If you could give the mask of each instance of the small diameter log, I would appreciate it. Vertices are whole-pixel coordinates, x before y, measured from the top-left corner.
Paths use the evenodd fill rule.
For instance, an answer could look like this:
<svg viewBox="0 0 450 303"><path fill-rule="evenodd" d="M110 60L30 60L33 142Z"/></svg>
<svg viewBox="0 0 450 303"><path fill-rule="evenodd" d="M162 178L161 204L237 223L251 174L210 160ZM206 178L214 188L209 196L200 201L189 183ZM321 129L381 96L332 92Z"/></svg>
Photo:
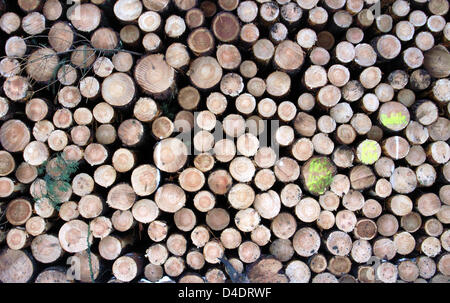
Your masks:
<svg viewBox="0 0 450 303"><path fill-rule="evenodd" d="M268 169L262 169L256 173L254 180L255 185L260 189L263 190L267 190L271 188L275 183L276 180L275 175L272 170Z"/></svg>
<svg viewBox="0 0 450 303"><path fill-rule="evenodd" d="M20 65L18 60L13 58L5 58L0 61L0 74L4 77L6 78L11 77L18 74L20 70Z"/></svg>
<svg viewBox="0 0 450 303"><path fill-rule="evenodd" d="M247 182L251 181L255 173L255 169L254 165L249 158L241 156L242 157L237 157L231 161L229 169L230 171L231 176L236 180L240 182Z"/></svg>
<svg viewBox="0 0 450 303"><path fill-rule="evenodd" d="M103 164L107 157L108 157L108 153L106 149L103 145L95 143L90 143L86 148L84 154L84 158L91 166Z"/></svg>
<svg viewBox="0 0 450 303"><path fill-rule="evenodd" d="M377 219L377 221L378 233L384 236L388 237L394 235L397 231L399 226L398 221L396 217L390 214L385 214L381 216Z"/></svg>
<svg viewBox="0 0 450 303"><path fill-rule="evenodd" d="M187 241L183 235L179 234L173 234L168 237L166 242L167 248L168 251L174 255L178 256L182 256L186 251Z"/></svg>
<svg viewBox="0 0 450 303"><path fill-rule="evenodd" d="M381 149L379 145L376 141L370 140L366 140L361 143L358 146L356 154L357 155L357 159L364 164L369 165L373 164L378 160L381 155Z"/></svg>
<svg viewBox="0 0 450 303"><path fill-rule="evenodd" d="M191 250L186 256L186 262L189 267L195 270L199 270L203 268L205 264L205 260L203 255L200 251L193 249L195 250Z"/></svg>
<svg viewBox="0 0 450 303"><path fill-rule="evenodd" d="M114 109L112 106L105 102L101 102L96 105L92 111L95 120L101 123L110 123L113 119L115 115Z"/></svg>
<svg viewBox="0 0 450 303"><path fill-rule="evenodd" d="M264 80L258 77L253 77L255 78L250 79L247 84L247 89L249 93L256 97L259 97L263 95L266 89L266 84Z"/></svg>
<svg viewBox="0 0 450 303"><path fill-rule="evenodd" d="M78 207L77 203L73 201L67 201L60 206L59 215L59 217L63 220L67 222L78 218L79 214Z"/></svg>
<svg viewBox="0 0 450 303"><path fill-rule="evenodd" d="M238 253L240 260L244 263L252 263L256 261L260 256L261 252L259 246L255 243L251 241L246 241L241 244L238 249Z"/></svg>
<svg viewBox="0 0 450 303"><path fill-rule="evenodd" d="M141 1L131 0L120 0L115 3L114 8L114 13L115 15L120 21L125 22L130 22L136 20L141 14L143 7Z"/></svg>
<svg viewBox="0 0 450 303"><path fill-rule="evenodd" d="M94 173L94 179L95 183L103 187L107 188L113 184L115 182L117 174L116 171L113 166L109 165L102 165L97 168Z"/></svg>
<svg viewBox="0 0 450 303"><path fill-rule="evenodd" d="M346 233L342 231L334 231L329 234L326 241L326 246L329 252L337 256L344 256L351 252L352 242L350 236Z"/></svg>
<svg viewBox="0 0 450 303"><path fill-rule="evenodd" d="M237 230L233 228L227 228L222 231L220 238L222 245L227 249L235 249L239 247L242 242L242 237L238 230Z"/></svg>
<svg viewBox="0 0 450 303"><path fill-rule="evenodd" d="M325 49L321 47L314 47L310 53L309 55L312 64L317 65L323 66L327 64L330 60L330 56L329 52Z"/></svg>
<svg viewBox="0 0 450 303"><path fill-rule="evenodd" d="M208 228L205 226L197 226L191 233L191 239L193 243L196 247L203 247L209 240L210 236Z"/></svg>
<svg viewBox="0 0 450 303"><path fill-rule="evenodd" d="M68 279L67 280L67 276L65 268L61 267L51 267L42 271L36 278L34 282L35 283L70 283Z"/></svg>
<svg viewBox="0 0 450 303"><path fill-rule="evenodd" d="M289 101L283 101L278 105L278 109L277 113L279 118L283 121L287 122L291 121L295 118L297 111L295 104Z"/></svg>
<svg viewBox="0 0 450 303"><path fill-rule="evenodd" d="M149 223L153 221L157 218L159 214L159 210L156 204L156 203L151 200L147 199L141 199L143 200L136 201L133 206L132 208L132 212L133 216L136 220L137 221L143 223Z"/></svg>
<svg viewBox="0 0 450 303"><path fill-rule="evenodd" d="M357 221L356 217L354 213L348 210L340 210L336 215L336 226L341 230L348 233L354 230Z"/></svg>
<svg viewBox="0 0 450 303"><path fill-rule="evenodd" d="M174 213L183 207L186 201L186 197L185 193L182 188L174 184L165 184L159 188L156 192L155 197L155 201L159 208L165 212Z"/></svg>
<svg viewBox="0 0 450 303"><path fill-rule="evenodd" d="M92 231L93 236L96 238L100 238L101 239L109 235L112 231L112 223L110 219L106 217L102 216L101 216L94 218L90 223L90 228Z"/></svg>
<svg viewBox="0 0 450 303"><path fill-rule="evenodd" d="M0 176L6 176L13 172L15 170L16 166L16 165L15 161L13 157L9 152L5 151L0 151Z"/></svg>
<svg viewBox="0 0 450 303"><path fill-rule="evenodd" d="M288 239L292 236L294 235L297 225L294 216L288 213L279 213L273 220L271 225L271 229L275 236L276 236L281 239Z"/></svg>
<svg viewBox="0 0 450 303"><path fill-rule="evenodd" d="M205 261L212 264L216 264L220 262L221 261L217 258L222 258L224 253L224 248L220 242L215 240L214 240L207 242L203 248L203 254L205 258Z"/></svg>
<svg viewBox="0 0 450 303"><path fill-rule="evenodd" d="M208 153L204 153L197 155L194 159L194 166L199 170L204 173L210 171L213 167L215 163L214 158L213 156Z"/></svg>
<svg viewBox="0 0 450 303"><path fill-rule="evenodd" d="M99 216L104 210L104 206L101 198L95 195L86 195L81 198L78 205L78 210L81 216L85 218L95 218Z"/></svg>
<svg viewBox="0 0 450 303"><path fill-rule="evenodd" d="M314 146L310 139L304 138L302 138L297 140L293 145L292 143L291 153L294 157L296 159L299 161L305 161L312 157L314 150Z"/></svg>
<svg viewBox="0 0 450 303"><path fill-rule="evenodd" d="M323 209L330 211L334 211L338 208L340 201L339 196L332 192L328 191L322 195L320 196L319 201L320 204Z"/></svg>
<svg viewBox="0 0 450 303"><path fill-rule="evenodd" d="M286 266L285 273L291 283L308 283L311 278L311 272L307 264L299 260L295 260L291 262Z"/></svg>
<svg viewBox="0 0 450 303"><path fill-rule="evenodd" d="M303 82L306 87L310 90L312 90L325 86L327 82L327 77L325 69L321 66L317 65L311 65L306 71L302 79Z"/></svg>
<svg viewBox="0 0 450 303"><path fill-rule="evenodd" d="M160 280L163 277L164 271L161 265L156 265L149 263L151 264L147 264L144 269L144 274L145 278L149 280L151 282L156 282Z"/></svg>
<svg viewBox="0 0 450 303"><path fill-rule="evenodd" d="M244 87L244 83L242 77L236 73L228 73L223 76L221 81L220 84L220 89L223 94L228 96L235 97L237 96L243 91Z"/></svg>
<svg viewBox="0 0 450 303"><path fill-rule="evenodd" d="M205 16L201 9L197 8L192 8L186 12L185 18L185 22L187 26L191 29L197 28L203 25L205 20Z"/></svg>
<svg viewBox="0 0 450 303"><path fill-rule="evenodd" d="M439 46L435 46L424 54L424 66L430 73L433 77L440 78L444 78L449 76L448 68L449 64L447 59L439 63L438 58L448 58L449 54L446 49Z"/></svg>
<svg viewBox="0 0 450 303"><path fill-rule="evenodd" d="M255 208L261 217L267 219L271 219L275 217L280 212L281 203L279 195L273 190L270 190L267 192L256 195L254 203Z"/></svg>
<svg viewBox="0 0 450 303"><path fill-rule="evenodd" d="M45 16L41 14L38 12L32 12L23 17L22 22L22 27L23 31L29 35L37 35L42 33L45 29Z"/></svg>
<svg viewBox="0 0 450 303"><path fill-rule="evenodd" d="M349 178L350 178L351 185L353 189L358 190L368 188L374 185L376 180L375 176L373 172L369 166L361 165L360 165L351 169Z"/></svg>
<svg viewBox="0 0 450 303"><path fill-rule="evenodd" d="M250 47L252 46L258 41L260 34L258 27L253 23L248 23L243 26L240 31L240 39L243 43L245 46ZM267 40L267 41L271 42L268 40Z"/></svg>
<svg viewBox="0 0 450 303"><path fill-rule="evenodd" d="M270 98L265 98L260 101L259 102L257 108L259 116L263 118L268 119L272 117L276 114L277 108L277 106L274 100Z"/></svg>
<svg viewBox="0 0 450 303"><path fill-rule="evenodd" d="M272 96L276 98L279 98L284 96L289 93L291 86L291 79L287 73L277 71L272 73L267 77L266 82L266 89L268 93Z"/></svg>
<svg viewBox="0 0 450 303"><path fill-rule="evenodd" d="M52 225L43 218L38 216L34 216L27 220L26 224L25 225L26 231L29 235L33 236L37 236L46 232L51 226Z"/></svg>
<svg viewBox="0 0 450 303"><path fill-rule="evenodd" d="M349 271L350 273L351 266L352 264L349 258L345 256L333 256L329 261L328 266L328 270L333 274L338 277L348 273Z"/></svg>
<svg viewBox="0 0 450 303"><path fill-rule="evenodd" d="M158 35L154 33L147 33L143 38L142 43L146 51L153 53L159 51L161 47L162 42Z"/></svg>
<svg viewBox="0 0 450 303"><path fill-rule="evenodd" d="M307 227L303 227L296 232L292 241L295 252L301 256L308 257L314 255L318 250L320 246L320 238L318 233L314 229Z"/></svg>
<svg viewBox="0 0 450 303"><path fill-rule="evenodd" d="M390 178L390 181L394 190L398 192L403 194L407 194L411 192L416 188L417 184L416 174L410 169L406 167L397 167Z"/></svg>
<svg viewBox="0 0 450 303"><path fill-rule="evenodd" d="M130 53L126 52L118 52L112 56L112 62L116 70L120 72L128 72L131 68L133 64L133 58Z"/></svg>
<svg viewBox="0 0 450 303"><path fill-rule="evenodd" d="M264 246L270 242L271 233L269 228L265 227L264 225L260 225L252 231L251 236L251 240L259 246Z"/></svg>
<svg viewBox="0 0 450 303"><path fill-rule="evenodd" d="M314 221L318 219L320 214L320 206L318 202L314 199L309 197L303 199L297 204L295 208L295 212L296 216L300 219L300 221L309 223Z"/></svg>
<svg viewBox="0 0 450 303"><path fill-rule="evenodd" d="M426 216L431 216L437 214L439 211L441 206L441 202L439 198L436 194L432 193L422 194L417 200L416 203L416 208L421 215Z"/></svg>
<svg viewBox="0 0 450 303"><path fill-rule="evenodd" d="M252 49L253 55L258 62L263 65L266 65L274 55L274 53L275 49L273 44L270 40L264 39L259 39L252 47Z"/></svg>
<svg viewBox="0 0 450 303"><path fill-rule="evenodd" d="M157 242L163 241L166 237L168 233L168 226L165 222L157 220L155 220L149 224L147 232L149 236L149 237L152 241Z"/></svg>
<svg viewBox="0 0 450 303"><path fill-rule="evenodd" d="M268 147L260 147L254 157L255 163L258 167L263 168L268 168L273 167L276 161L276 156L275 152L272 148Z"/></svg>
<svg viewBox="0 0 450 303"><path fill-rule="evenodd" d="M139 27L133 24L128 24L123 27L120 31L120 40L121 40L126 44L131 47L136 47L138 44L140 38L140 34Z"/></svg>
<svg viewBox="0 0 450 303"><path fill-rule="evenodd" d="M230 221L230 217L228 213L225 209L219 208L214 208L208 212L206 216L206 222L209 227L213 230L217 231L222 230L226 227L227 227Z"/></svg>
<svg viewBox="0 0 450 303"><path fill-rule="evenodd" d="M215 46L213 34L206 28L202 27L194 30L189 34L187 42L188 46L193 53L197 56L205 55L211 53Z"/></svg>
<svg viewBox="0 0 450 303"><path fill-rule="evenodd" d="M215 207L216 200L214 196L211 192L207 191L200 191L195 195L194 200L194 205L196 209L202 212L207 212Z"/></svg>
<svg viewBox="0 0 450 303"><path fill-rule="evenodd" d="M17 75L7 78L3 84L3 89L5 93L6 96L13 101L20 102L22 102L28 97L31 87L27 79L21 76Z"/></svg>
<svg viewBox="0 0 450 303"><path fill-rule="evenodd" d="M410 253L414 250L416 243L415 239L414 238L410 233L406 232L401 232L394 235L394 244L397 250L397 253L402 255L406 255Z"/></svg>
<svg viewBox="0 0 450 303"><path fill-rule="evenodd" d="M150 122L156 118L160 113L157 103L152 99L150 98L141 97L136 103L134 107L133 113L134 115L139 121L144 122Z"/></svg>
<svg viewBox="0 0 450 303"><path fill-rule="evenodd" d="M135 253L130 253L126 255L119 257L114 263L112 269L114 276L118 279L125 282L130 282L139 275L140 275L143 270L143 258Z"/></svg>
<svg viewBox="0 0 450 303"><path fill-rule="evenodd" d="M7 204L9 205L8 206L6 210L6 217L7 221L13 225L23 225L30 218L32 213L32 209L31 205L27 200L18 198L20 199L17 199L13 200Z"/></svg>
<svg viewBox="0 0 450 303"><path fill-rule="evenodd" d="M25 230L17 228L13 228L8 231L8 232L6 236L6 243L9 248L17 250L24 249L29 246L31 242L31 238Z"/></svg>
<svg viewBox="0 0 450 303"><path fill-rule="evenodd" d="M421 227L422 223L422 219L420 215L418 213L414 212L410 212L410 213L406 215L401 217L401 227L405 230L411 233L415 232L416 231Z"/></svg>
<svg viewBox="0 0 450 303"><path fill-rule="evenodd" d="M372 255L372 247L369 241L365 240L356 240L353 244L352 250L351 252L351 256L354 261L358 263L365 263L369 261Z"/></svg>
<svg viewBox="0 0 450 303"><path fill-rule="evenodd" d="M147 11L140 15L140 16L138 20L138 24L140 29L145 32L153 32L159 29L159 28L161 24L161 19L160 15L156 12L152 11Z"/></svg>
<svg viewBox="0 0 450 303"><path fill-rule="evenodd" d="M191 110L196 109L200 101L200 95L197 89L191 86L186 86L180 90L178 96L177 95L178 102L181 107L186 110Z"/></svg>
<svg viewBox="0 0 450 303"><path fill-rule="evenodd" d="M279 274L280 270L283 266L281 262L272 257L269 257L261 259L257 262L251 265L248 271L248 278L251 283L287 283L289 278L284 274Z"/></svg>
<svg viewBox="0 0 450 303"><path fill-rule="evenodd" d="M183 231L190 231L195 227L196 221L197 220L194 212L190 209L186 208L182 208L174 214L174 221L177 228Z"/></svg>
<svg viewBox="0 0 450 303"><path fill-rule="evenodd" d="M5 33L10 34L14 33L15 32L20 28L21 22L21 18L16 13L12 12L6 12L1 16L0 21L0 27Z"/></svg>
<svg viewBox="0 0 450 303"><path fill-rule="evenodd" d="M326 270L327 266L327 260L324 255L320 254L314 254L309 259L308 264L312 272L317 273L321 273Z"/></svg>
<svg viewBox="0 0 450 303"><path fill-rule="evenodd" d="M430 218L432 219L429 219L424 223L422 227L426 234L433 237L437 237L443 234L443 227L442 223L438 220L434 218ZM445 243L441 241L444 245Z"/></svg>

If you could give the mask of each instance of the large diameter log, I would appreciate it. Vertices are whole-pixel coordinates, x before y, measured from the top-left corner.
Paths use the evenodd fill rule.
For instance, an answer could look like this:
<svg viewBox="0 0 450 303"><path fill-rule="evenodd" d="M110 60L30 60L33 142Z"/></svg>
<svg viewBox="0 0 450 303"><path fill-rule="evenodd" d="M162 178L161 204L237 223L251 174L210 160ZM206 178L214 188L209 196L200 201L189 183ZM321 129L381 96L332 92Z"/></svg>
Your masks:
<svg viewBox="0 0 450 303"><path fill-rule="evenodd" d="M159 142L155 148L153 155L154 160L157 167L164 172L168 172L172 173L177 171L181 169L185 164L187 159L188 151L186 145L180 140L176 138L169 138L163 140Z"/></svg>
<svg viewBox="0 0 450 303"><path fill-rule="evenodd" d="M108 193L107 200L107 204L112 208L120 210L127 210L131 208L134 203L136 199L136 195L133 189L129 184L125 183L120 183L111 188Z"/></svg>
<svg viewBox="0 0 450 303"><path fill-rule="evenodd" d="M119 107L125 106L133 100L135 93L135 87L134 82L131 77L124 73L114 73L109 76L103 81L102 85L101 92L103 99L111 105ZM136 78L139 84L139 81L137 77Z"/></svg>
<svg viewBox="0 0 450 303"><path fill-rule="evenodd" d="M190 78L191 82L200 89L205 90L211 89L219 83L222 77L222 68L219 64L215 58L207 56L196 58L191 64L190 68L187 74Z"/></svg>
<svg viewBox="0 0 450 303"><path fill-rule="evenodd" d="M424 53L424 66L429 73L434 77L439 78L444 78L449 76L450 64L450 54L446 48L439 45Z"/></svg>
<svg viewBox="0 0 450 303"><path fill-rule="evenodd" d="M35 268L34 260L25 252L21 250L16 250L5 248L0 254L0 280L4 283L26 283L33 277Z"/></svg>
<svg viewBox="0 0 450 303"><path fill-rule="evenodd" d="M94 30L99 26L101 19L101 11L96 5L88 3L89 4L83 4L79 5L76 9L72 9L68 17L74 27L78 30L84 32L90 32Z"/></svg>
<svg viewBox="0 0 450 303"><path fill-rule="evenodd" d="M88 235L88 225L84 222L80 220L72 220L67 222L60 228L58 237L61 247L66 251L72 253L80 252L87 249L92 242L93 238L92 234Z"/></svg>
<svg viewBox="0 0 450 303"><path fill-rule="evenodd" d="M223 42L231 42L237 39L240 31L240 27L238 18L233 14L226 12L222 12L224 13L217 14L212 21L212 28L213 32L217 39Z"/></svg>
<svg viewBox="0 0 450 303"><path fill-rule="evenodd" d="M174 70L166 61L163 54L156 54L152 55L149 55L140 59L137 63L134 72L134 76L138 85L142 88L144 92L152 96L157 99L162 99L170 96L175 86L175 75Z"/></svg>
<svg viewBox="0 0 450 303"><path fill-rule="evenodd" d="M58 65L59 59L56 53L52 49L48 48L40 48L32 53L29 57L27 63L26 69L29 76L35 80L39 82L47 82L52 79L54 75L54 71Z"/></svg>
<svg viewBox="0 0 450 303"><path fill-rule="evenodd" d="M309 192L314 195L318 195L323 194L332 182L332 180L337 171L336 168L329 158L325 157L313 157L304 164L301 169L301 175L302 181Z"/></svg>

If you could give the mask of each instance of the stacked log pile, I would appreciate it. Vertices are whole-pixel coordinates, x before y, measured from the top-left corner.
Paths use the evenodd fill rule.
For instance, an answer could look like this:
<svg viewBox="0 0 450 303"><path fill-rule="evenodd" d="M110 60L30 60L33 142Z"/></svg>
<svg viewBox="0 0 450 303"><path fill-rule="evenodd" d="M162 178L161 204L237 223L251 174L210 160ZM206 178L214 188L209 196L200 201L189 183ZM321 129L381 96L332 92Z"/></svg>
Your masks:
<svg viewBox="0 0 450 303"><path fill-rule="evenodd" d="M449 9L449 0L275 0L94 0L68 4L61 0L0 0L0 91L0 282L158 282L165 276L180 283L211 282L305 282L320 283L355 282L450 282L450 79L450 23L445 20Z"/></svg>

